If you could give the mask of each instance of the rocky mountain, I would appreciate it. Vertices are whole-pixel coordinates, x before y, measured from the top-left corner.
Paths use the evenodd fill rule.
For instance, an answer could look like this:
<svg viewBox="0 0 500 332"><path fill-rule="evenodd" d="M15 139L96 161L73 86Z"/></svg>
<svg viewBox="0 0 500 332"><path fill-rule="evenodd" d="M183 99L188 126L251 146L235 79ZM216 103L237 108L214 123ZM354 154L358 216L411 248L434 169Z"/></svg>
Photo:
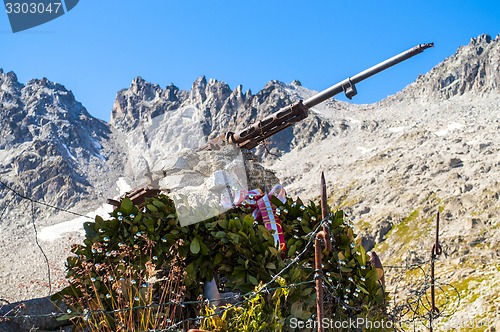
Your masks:
<svg viewBox="0 0 500 332"><path fill-rule="evenodd" d="M498 74L500 70L500 55L498 51L499 38L492 39L490 35L482 35L476 38L472 38L468 45L460 47L455 54L451 56L436 66L426 75L419 76L416 81L394 96L394 98L389 98L385 101L390 102L395 98L416 99L430 101L448 99L454 96L460 96L468 93L472 93L477 97L497 92L500 86L500 78Z"/></svg>
<svg viewBox="0 0 500 332"><path fill-rule="evenodd" d="M441 241L447 257L440 257L437 275L442 281L458 285L462 300L448 322L463 321L466 314L492 318L500 306L497 295L500 291L498 256L500 213L499 193L500 189L500 109L500 37L492 38L485 35L478 37L397 94L375 104L357 105L331 100L312 109L306 120L274 136L267 144L270 154L261 145L256 152L266 166L272 168L290 193L307 199L319 196L319 172L324 171L327 178L331 203L351 211L354 228L368 250L376 250L385 265L404 265L427 261L433 241L433 221L437 211L441 211ZM14 74L0 71L0 175L9 185L30 197L87 213L119 193L143 182L145 172L163 167L162 162L184 148L194 148L226 131L240 129L299 99L304 99L315 93L295 81L290 84L272 81L256 94L238 87L232 89L225 83L200 77L187 92L171 84L164 88L137 77L128 88L118 92L109 124L92 118L71 93L62 86L44 79L20 84ZM0 263L0 297L18 300L46 290L46 275L39 251L25 243L33 241L34 234L19 215L19 208L9 203L15 198L8 190L0 188L1 245L9 250ZM79 234L61 232L58 240L42 241L54 267L54 279L61 280L64 273L63 264L68 243L80 240ZM81 219L38 207L40 228L59 234L59 222L66 221L81 227ZM410 289L408 275L390 269L386 271L389 291ZM19 254L39 264L38 272L28 272L27 268L15 263ZM35 280L35 286L25 287L28 280ZM407 294L398 292L397 297L404 299Z"/></svg>
<svg viewBox="0 0 500 332"><path fill-rule="evenodd" d="M438 320L443 326L469 326L480 321L487 328L498 323L500 280L499 276L500 216L500 73L499 69L500 37L479 36L402 91L374 105L360 105L334 111L325 110L320 113L326 121L345 122L345 130L336 136L308 144L306 148L293 150L271 166L290 192L309 197L319 194L319 172L326 171L332 204L340 206L351 212L354 227L366 248L377 252L386 266L416 266L429 261L435 237L435 221L437 212L441 211L440 240L444 252L436 263L436 275L440 283L453 285L459 293L460 298L447 286L447 294L452 300L451 305L439 308L451 316ZM395 305L404 305L426 283L425 277L429 278L429 264L421 266L426 270L386 269L387 284Z"/></svg>
<svg viewBox="0 0 500 332"><path fill-rule="evenodd" d="M112 126L121 131L127 133L139 127L143 132L147 132L154 119L164 122L165 127L172 122L179 110L191 110L190 116L199 120L196 124L199 128L198 135L190 137L189 141L199 144L208 139L214 138L228 131L235 131L243 128L299 99L311 95L312 91L302 87L298 80L288 84L276 81L271 81L260 91L254 96L250 90L243 92L241 84L233 90L225 83L212 79L207 81L206 77L200 77L194 82L190 91L181 91L172 84L163 89L159 85L149 83L140 78L135 78L128 89L119 91L113 108L110 122ZM275 148L275 151L288 152L299 144L297 134L305 133L309 138L316 137L323 138L330 130L330 124L319 121L314 113L310 118L295 128L290 128L272 137L269 142L269 148Z"/></svg>
<svg viewBox="0 0 500 332"><path fill-rule="evenodd" d="M32 295L46 286L47 274L41 269L32 267L44 261L44 257L35 244L36 230L30 222L36 222L38 227L75 218L72 214L57 214L58 210L48 208L45 204L53 205L63 209L69 208L84 212L88 209L95 209L95 200L105 201L105 194L115 187L114 176L110 177L106 174L120 174L120 165L113 156L115 150L111 127L106 123L91 116L87 111L64 86L50 81L46 78L31 80L24 85L18 82L16 75L11 72L5 73L0 69L0 181L0 246L2 250L0 267L1 293L3 298L17 299ZM58 279L63 275L63 250L67 250L68 244L53 243L52 249L46 248L48 254L58 261ZM43 203L33 205L21 195Z"/></svg>
<svg viewBox="0 0 500 332"><path fill-rule="evenodd" d="M111 133L110 125L92 117L80 103L76 101L74 95L59 84L50 81L45 78L31 80L25 85L18 82L15 73L5 73L0 70L0 122L1 126L0 147L0 173L2 179L21 193L34 199L61 206L72 206L83 198L87 199L93 196L94 186L102 180L96 178L108 169L107 150L102 147L108 145Z"/></svg>

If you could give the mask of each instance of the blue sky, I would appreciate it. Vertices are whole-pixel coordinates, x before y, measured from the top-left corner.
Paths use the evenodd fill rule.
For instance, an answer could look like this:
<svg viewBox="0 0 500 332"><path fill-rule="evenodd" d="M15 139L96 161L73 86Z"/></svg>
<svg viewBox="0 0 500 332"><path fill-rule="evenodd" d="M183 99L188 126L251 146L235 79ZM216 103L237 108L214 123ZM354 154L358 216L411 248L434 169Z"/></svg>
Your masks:
<svg viewBox="0 0 500 332"><path fill-rule="evenodd" d="M470 39L481 34L489 34L493 37L500 33L500 1L425 0L417 1L269 1L223 1L81 0L75 8L61 17L45 24L19 33L12 34L5 11L0 12L0 67L5 71L14 71L23 84L30 79L46 77L70 89L91 114L108 121L117 90L129 87L131 80L138 76L164 87L172 82L182 89L189 89L196 78L203 75L228 83L233 88L240 84L256 93L271 79L287 82L297 79L310 89L321 90L376 63L420 43L434 42L436 47L358 85L358 94L352 102L361 103L375 102L398 91L455 52L458 47L469 43Z"/></svg>

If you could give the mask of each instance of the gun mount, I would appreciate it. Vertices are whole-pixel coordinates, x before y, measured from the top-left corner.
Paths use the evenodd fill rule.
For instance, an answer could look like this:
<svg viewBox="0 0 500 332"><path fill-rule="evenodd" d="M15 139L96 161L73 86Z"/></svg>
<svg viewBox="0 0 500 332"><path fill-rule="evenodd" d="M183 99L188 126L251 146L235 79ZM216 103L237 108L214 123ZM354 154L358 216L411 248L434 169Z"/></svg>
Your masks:
<svg viewBox="0 0 500 332"><path fill-rule="evenodd" d="M382 71L414 56L422 52L426 49L434 46L433 42L418 45L371 67L328 88L317 94L303 101L298 101L272 114L236 133L230 132L217 138L201 148L209 150L213 148L213 143L224 141L235 144L242 148L251 149L257 146L261 141L290 126L304 119L308 116L308 110L313 107L342 92L350 99L357 94L356 84Z"/></svg>
<svg viewBox="0 0 500 332"><path fill-rule="evenodd" d="M300 100L272 114L236 133L228 132L210 141L193 152L198 153L214 152L221 149L223 145L232 144L244 149L249 150L257 146L261 141L290 126L304 119L308 116L309 109L342 92L350 99L357 94L356 84L384 70L401 62L422 52L426 49L434 46L432 42L427 44L420 44L410 49L384 61L340 82L309 98L304 101ZM134 204L143 205L146 197L152 197L160 192L158 183L159 179L153 179L153 174L148 168L146 173L149 180L149 184L141 186L121 196L119 200L109 199L108 203L117 207L125 196L131 198ZM167 176L167 172L163 170L160 178ZM189 179L193 180L196 176L189 176L184 179ZM246 156L245 160L249 161Z"/></svg>

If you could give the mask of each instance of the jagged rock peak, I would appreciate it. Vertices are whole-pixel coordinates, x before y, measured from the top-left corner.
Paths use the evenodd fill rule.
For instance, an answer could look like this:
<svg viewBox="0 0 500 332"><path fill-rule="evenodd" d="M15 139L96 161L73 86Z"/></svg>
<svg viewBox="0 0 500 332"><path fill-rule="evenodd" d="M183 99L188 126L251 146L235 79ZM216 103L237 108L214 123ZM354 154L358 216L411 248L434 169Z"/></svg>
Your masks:
<svg viewBox="0 0 500 332"><path fill-rule="evenodd" d="M13 180L18 188L34 199L63 205L72 204L88 193L91 186L88 181L90 170L97 166L103 167L106 158L102 153L102 146L107 143L110 132L108 127L103 121L93 118L75 98L72 92L67 90L63 85L51 81L46 78L30 80L24 87L18 82L13 72L6 74L0 74L0 126L2 134L0 138L0 149L5 157L0 162L0 173ZM17 90L11 87L16 85L23 87Z"/></svg>
<svg viewBox="0 0 500 332"><path fill-rule="evenodd" d="M142 77L138 76L132 82L129 90L137 95L141 95L143 100L147 101L152 100L156 98L161 94L162 90L158 84L154 84L146 81Z"/></svg>
<svg viewBox="0 0 500 332"><path fill-rule="evenodd" d="M42 116L49 114L55 119L64 119L68 118L75 119L85 119L91 122L96 121L81 103L77 101L72 91L66 89L64 85L51 81L45 77L41 79L33 79L27 82L22 89L22 97L29 115Z"/></svg>
<svg viewBox="0 0 500 332"><path fill-rule="evenodd" d="M286 84L283 82L276 80L270 80L265 86L264 88L272 86L276 86L285 87Z"/></svg>
<svg viewBox="0 0 500 332"><path fill-rule="evenodd" d="M192 89L194 89L198 87L202 87L205 88L207 84L207 80L205 76L201 76L194 81L192 85Z"/></svg>
<svg viewBox="0 0 500 332"><path fill-rule="evenodd" d="M23 87L23 83L22 85L18 80L17 75L13 72L12 71L5 73L1 67L0 70L0 92L11 89L7 87L15 88L19 90Z"/></svg>
<svg viewBox="0 0 500 332"><path fill-rule="evenodd" d="M0 79L2 79L9 78L11 81L19 83L17 77L17 75L12 71L8 71L10 72L5 73L1 67L0 70Z"/></svg>
<svg viewBox="0 0 500 332"><path fill-rule="evenodd" d="M51 81L45 77L41 78L43 79L31 79L31 80L27 82L26 87L30 86L37 87L45 88L64 92L70 92L61 84Z"/></svg>
<svg viewBox="0 0 500 332"><path fill-rule="evenodd" d="M473 45L475 45L483 43L490 43L492 39L490 35L486 34L483 34L475 38L471 38L470 44Z"/></svg>
<svg viewBox="0 0 500 332"><path fill-rule="evenodd" d="M264 86L263 90L266 90L270 88L275 89L286 89L297 90L298 88L302 88L302 84L299 80L295 80L288 84L278 80L271 80Z"/></svg>
<svg viewBox="0 0 500 332"><path fill-rule="evenodd" d="M461 47L451 56L433 68L429 73L419 76L416 81L397 94L388 98L389 103L393 99L400 100L409 98L412 99L422 99L427 100L445 98L445 99L470 93L476 95L493 92L498 92L500 88L500 35L493 39L488 35L484 34L472 39L469 44Z"/></svg>

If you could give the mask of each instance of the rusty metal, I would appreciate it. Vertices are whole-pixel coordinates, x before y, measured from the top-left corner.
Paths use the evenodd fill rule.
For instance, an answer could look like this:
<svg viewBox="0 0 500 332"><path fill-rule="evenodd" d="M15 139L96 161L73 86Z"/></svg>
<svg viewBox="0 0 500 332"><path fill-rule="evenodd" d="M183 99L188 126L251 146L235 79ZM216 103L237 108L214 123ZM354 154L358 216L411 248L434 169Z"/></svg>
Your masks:
<svg viewBox="0 0 500 332"><path fill-rule="evenodd" d="M434 313L439 314L439 310L436 306L435 301L435 266L434 262L437 257L442 254L442 248L439 242L439 213L438 211L436 221L436 227L435 242L432 248L431 255L431 272L430 270L431 278L431 286L430 284L431 292L431 309L429 313L430 329L431 332L433 331L432 323Z"/></svg>
<svg viewBox="0 0 500 332"><path fill-rule="evenodd" d="M324 172L322 172L321 175L321 204L322 220L325 220L328 214L327 195L326 180L325 182ZM325 230L325 226L323 226L323 230Z"/></svg>
<svg viewBox="0 0 500 332"><path fill-rule="evenodd" d="M323 315L323 282L322 259L322 243L327 251L332 251L331 239L329 229L323 224L328 216L328 212L326 188L326 184L323 171L321 177L321 206L323 225L322 231L318 232L315 238L315 270L316 292L317 321L318 325L318 332L323 332L324 330L322 325Z"/></svg>
<svg viewBox="0 0 500 332"><path fill-rule="evenodd" d="M376 252L372 250L372 251L369 252L369 256L370 260L372 266L376 268L377 272L379 271L381 272L381 276L379 278L379 282L382 286L385 292L385 273L382 262Z"/></svg>
<svg viewBox="0 0 500 332"><path fill-rule="evenodd" d="M141 187L129 192L128 192L121 196L119 200L111 199L107 199L107 203L111 205L116 209L121 205L122 200L126 197L130 198L133 204L141 208L146 204L146 199L154 197L158 195L162 191L158 189Z"/></svg>
<svg viewBox="0 0 500 332"><path fill-rule="evenodd" d="M247 149L251 149L258 145L264 139L304 119L308 116L308 109L303 105L302 101L298 101L268 116L263 119L239 132L235 133L230 132L226 134L230 143L234 143L243 148Z"/></svg>
<svg viewBox="0 0 500 332"><path fill-rule="evenodd" d="M309 109L342 92L350 99L357 94L356 84L382 71L414 56L433 46L433 42L432 43L420 44L367 69L334 85L303 101L298 101L274 113L236 133L228 132L207 143L199 150L208 150L212 149L223 140L237 145L242 148L251 149L255 147L263 140L307 117Z"/></svg>

